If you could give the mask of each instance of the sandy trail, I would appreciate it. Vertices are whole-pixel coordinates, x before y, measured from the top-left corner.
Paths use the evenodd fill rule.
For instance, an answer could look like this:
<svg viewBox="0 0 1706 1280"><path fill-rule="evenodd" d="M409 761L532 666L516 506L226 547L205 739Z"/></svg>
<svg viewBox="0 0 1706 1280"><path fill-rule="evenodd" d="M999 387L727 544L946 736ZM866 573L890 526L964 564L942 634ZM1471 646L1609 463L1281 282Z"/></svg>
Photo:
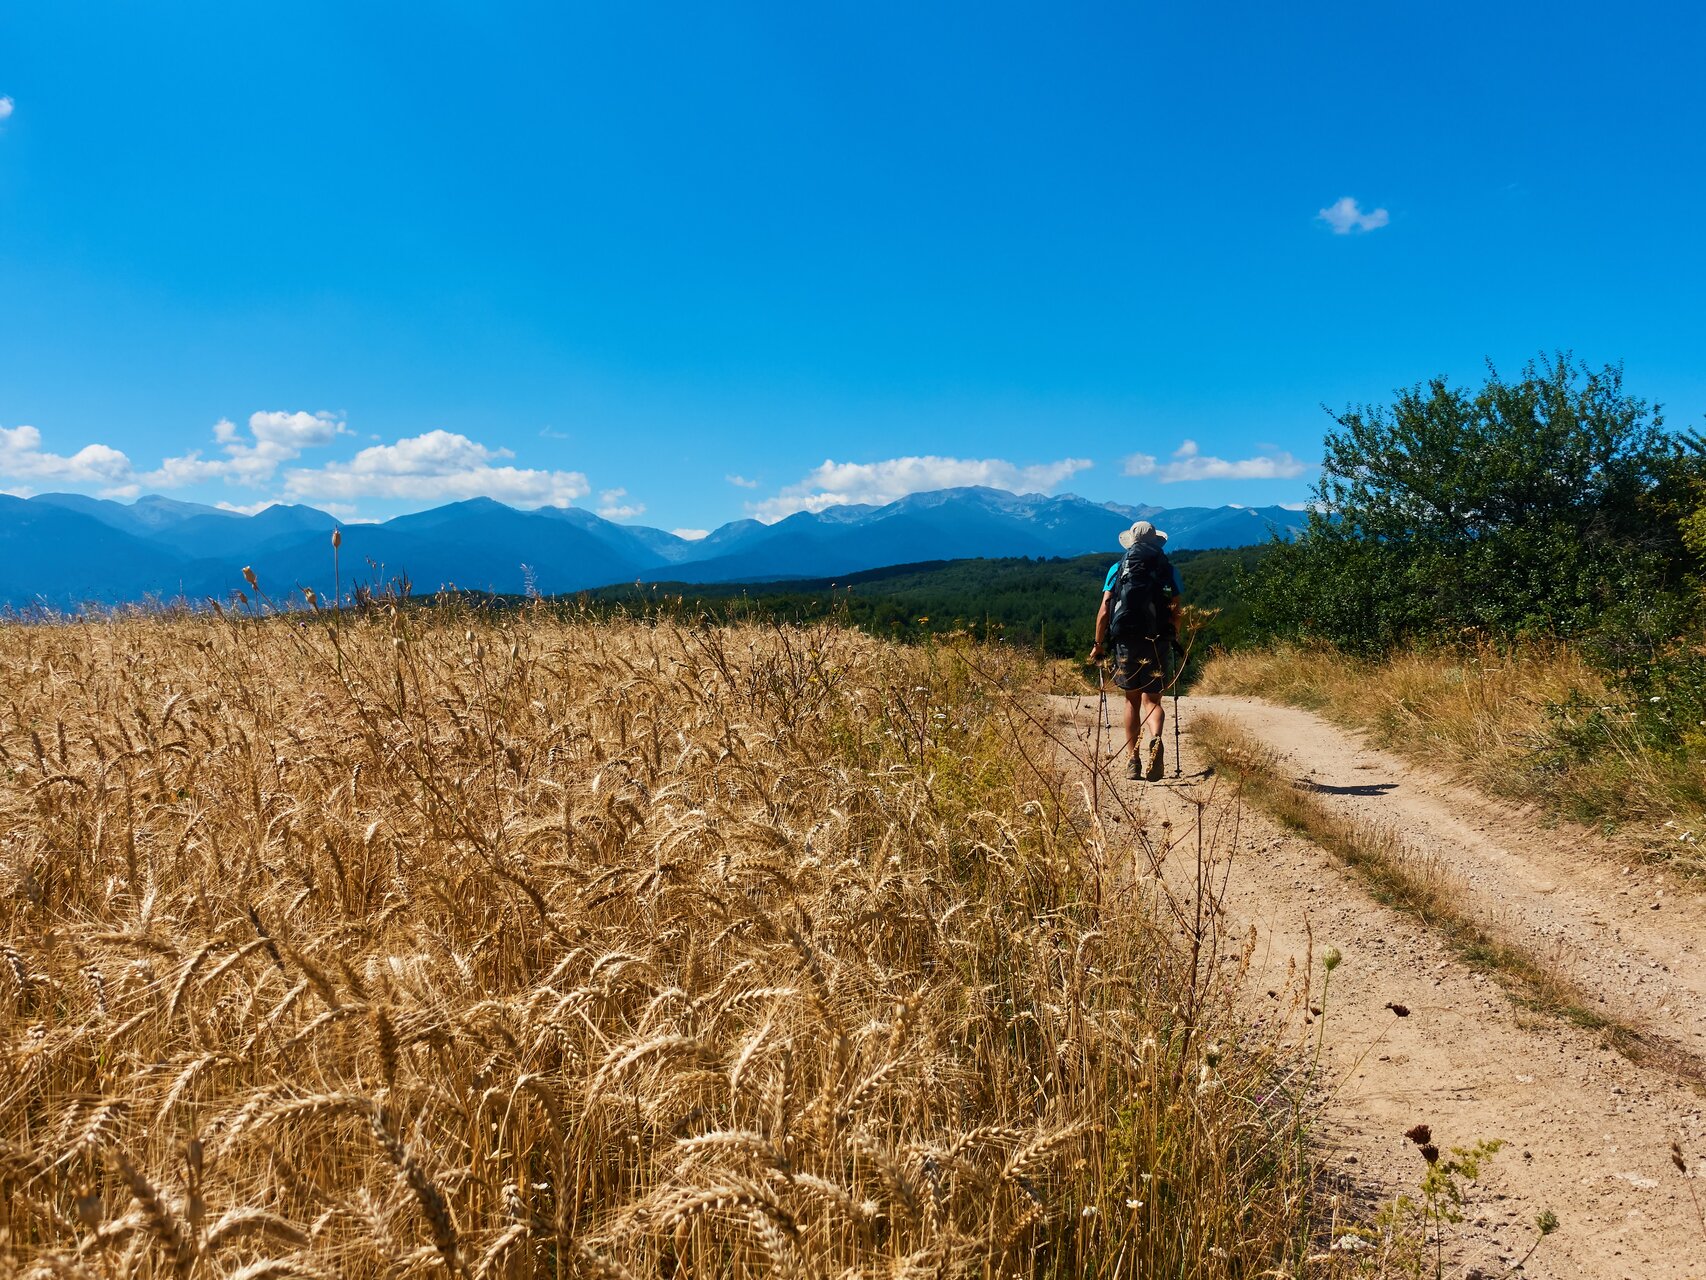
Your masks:
<svg viewBox="0 0 1706 1280"><path fill-rule="evenodd" d="M1705 1057L1701 947L1706 945L1706 907L1697 893L1620 863L1601 863L1585 838L1540 828L1525 816L1433 779L1310 714L1249 699L1183 699L1185 781L1158 786L1116 780L1113 785L1149 824L1194 822L1193 797L1212 797L1204 821L1235 843L1225 899L1229 940L1255 925L1259 938L1249 997L1257 1006L1309 949L1337 945L1345 961L1333 975L1325 1022L1327 1148L1339 1172L1377 1195L1415 1189L1424 1165L1403 1130L1424 1121L1444 1148L1498 1137L1507 1143L1472 1190L1450 1275L1500 1277L1533 1242L1535 1215L1550 1207L1562 1223L1520 1274L1532 1277L1706 1278L1706 1238L1689 1187L1706 1202L1706 1178L1686 1179L1670 1163L1669 1144L1678 1139L1693 1165L1706 1163L1706 1097L1667 1073L1633 1065L1585 1031L1523 1011L1415 922L1374 902L1327 854L1251 809L1241 811L1228 785L1188 778L1204 768L1187 735L1192 716L1212 708L1264 742L1320 797L1367 820L1387 823L1452 865L1488 914L1520 936L1559 947L1574 975L1624 1015L1647 1019ZM1086 754L1098 715L1096 698L1057 698L1052 707L1056 734ZM1407 1006L1410 1017L1394 1018L1387 1002ZM1167 868L1188 884L1195 867Z"/></svg>

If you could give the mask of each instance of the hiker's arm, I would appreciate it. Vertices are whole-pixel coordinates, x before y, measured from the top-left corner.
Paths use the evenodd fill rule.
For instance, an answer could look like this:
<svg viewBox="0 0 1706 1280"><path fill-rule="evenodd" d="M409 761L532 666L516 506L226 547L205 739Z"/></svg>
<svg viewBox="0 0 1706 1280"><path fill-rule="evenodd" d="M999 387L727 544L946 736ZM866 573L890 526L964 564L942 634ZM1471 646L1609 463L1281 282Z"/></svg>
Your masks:
<svg viewBox="0 0 1706 1280"><path fill-rule="evenodd" d="M1099 661L1104 651L1111 609L1111 592L1105 592L1095 621L1095 640L1089 661L1094 662Z"/></svg>

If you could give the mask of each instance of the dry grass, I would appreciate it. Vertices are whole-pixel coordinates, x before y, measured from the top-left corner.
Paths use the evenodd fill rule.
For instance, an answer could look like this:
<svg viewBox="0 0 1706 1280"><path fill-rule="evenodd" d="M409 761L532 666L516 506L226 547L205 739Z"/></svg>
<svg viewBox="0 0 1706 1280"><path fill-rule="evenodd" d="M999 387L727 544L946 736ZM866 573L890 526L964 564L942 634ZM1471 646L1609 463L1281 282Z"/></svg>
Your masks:
<svg viewBox="0 0 1706 1280"><path fill-rule="evenodd" d="M999 651L903 650L848 631L472 617L449 606L344 617L98 622L0 629L0 938L0 1270L32 1275L143 1276L1202 1276L1319 1273L1308 1244L1315 1203L1299 1105L1276 1086L1278 1033L1240 1025L1216 964L1191 964L1152 902L1121 891L1099 829L1013 725L1037 674Z"/></svg>
<svg viewBox="0 0 1706 1280"><path fill-rule="evenodd" d="M1277 757L1225 719L1209 714L1196 717L1191 735L1214 766L1235 776L1248 799L1337 858L1385 905L1415 917L1439 937L1473 970L1489 975L1525 1007L1596 1032L1606 1044L1637 1063L1660 1067L1695 1087L1706 1087L1706 1069L1698 1057L1676 1042L1604 1009L1550 957L1512 938L1479 909L1471 890L1435 857L1405 843L1393 829L1371 825L1336 811L1279 769Z"/></svg>
<svg viewBox="0 0 1706 1280"><path fill-rule="evenodd" d="M1536 805L1550 815L1591 824L1610 834L1617 832L1686 873L1706 871L1706 758L1661 754L1643 745L1600 676L1566 645L1536 645L1504 653L1487 646L1468 652L1414 651L1373 662L1291 645L1217 655L1206 667L1198 692L1266 697L1319 711L1337 722L1369 733L1375 741L1490 793Z"/></svg>

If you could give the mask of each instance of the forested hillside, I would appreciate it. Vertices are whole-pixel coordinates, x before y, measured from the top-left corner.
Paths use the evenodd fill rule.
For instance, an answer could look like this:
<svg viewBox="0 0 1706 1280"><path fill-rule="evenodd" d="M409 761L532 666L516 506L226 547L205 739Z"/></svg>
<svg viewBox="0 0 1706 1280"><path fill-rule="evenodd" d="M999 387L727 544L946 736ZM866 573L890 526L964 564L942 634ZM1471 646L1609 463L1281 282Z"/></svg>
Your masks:
<svg viewBox="0 0 1706 1280"><path fill-rule="evenodd" d="M582 597L597 606L637 606L695 613L808 621L836 617L878 635L907 639L964 631L994 637L1056 657L1084 656L1090 648L1103 577L1118 552L1059 559L968 559L897 566L829 579L758 584L669 584L607 588ZM1239 575L1252 569L1267 552L1266 546L1225 550L1182 551L1172 555L1195 619L1199 619L1198 646L1235 648L1251 639L1249 612L1238 590Z"/></svg>

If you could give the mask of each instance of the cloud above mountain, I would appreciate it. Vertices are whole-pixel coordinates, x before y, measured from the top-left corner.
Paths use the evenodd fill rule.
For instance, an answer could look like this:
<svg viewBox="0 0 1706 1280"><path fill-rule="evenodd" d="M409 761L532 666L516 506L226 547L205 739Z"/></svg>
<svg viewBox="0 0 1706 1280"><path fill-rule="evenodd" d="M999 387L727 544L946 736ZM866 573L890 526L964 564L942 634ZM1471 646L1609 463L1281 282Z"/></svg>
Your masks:
<svg viewBox="0 0 1706 1280"><path fill-rule="evenodd" d="M138 478L146 486L171 489L221 479L249 487L270 483L279 467L298 458L304 450L331 445L339 436L351 434L342 418L329 412L260 411L250 415L246 437L230 419L222 419L214 425L213 436L223 456L205 459L198 450L163 460L159 468Z"/></svg>
<svg viewBox="0 0 1706 1280"><path fill-rule="evenodd" d="M837 506L861 504L882 505L913 493L967 486L985 486L1019 492L1037 491L1050 494L1074 475L1094 465L1090 460L1075 458L1021 466L1002 459L967 459L933 456L908 456L867 463L843 463L828 459L800 481L786 487L771 498L747 504L747 511L763 523L772 523L800 511L818 512Z"/></svg>
<svg viewBox="0 0 1706 1280"><path fill-rule="evenodd" d="M587 477L581 472L519 468L504 462L514 456L512 450L487 447L461 434L438 429L391 443L363 448L348 462L331 461L318 468L293 468L285 476L285 490L293 499L310 500L327 498L351 501L368 498L445 502L485 496L514 505L566 506L591 492Z"/></svg>
<svg viewBox="0 0 1706 1280"><path fill-rule="evenodd" d="M1151 478L1163 484L1206 480L1266 480L1295 478L1308 468L1289 452L1277 450L1242 459L1230 460L1202 454L1195 440L1186 439L1174 452L1170 461L1163 463L1152 454L1135 453L1123 459L1122 474L1132 477Z"/></svg>
<svg viewBox="0 0 1706 1280"><path fill-rule="evenodd" d="M153 469L141 470L125 452L97 442L65 455L46 450L41 432L31 425L0 429L0 485L18 497L57 487L123 500L147 491L171 491L202 486L236 486L267 495L257 499L211 496L220 506L234 511L255 512L277 501L308 501L354 519L361 500L433 503L485 496L515 505L567 506L592 492L586 476L578 471L513 466L511 450L486 446L462 434L439 429L364 448L347 460L330 460L316 466L300 465L308 451L328 448L353 434L341 414L280 410L252 412L243 428L228 418L214 423L211 450L194 449L165 457ZM628 518L644 513L644 504L627 501L625 489L611 488L601 493L601 507L608 516Z"/></svg>
<svg viewBox="0 0 1706 1280"><path fill-rule="evenodd" d="M90 444L67 456L42 450L42 435L35 426L21 425L13 428L0 428L0 478L25 481L19 491L31 490L37 482L54 485L96 489L102 496L119 498L132 497L138 492L132 480L131 461L124 452L103 444Z"/></svg>
<svg viewBox="0 0 1706 1280"><path fill-rule="evenodd" d="M624 488L618 487L601 491L599 498L598 516L610 520L619 520L635 518L645 513L645 504L625 501L628 491Z"/></svg>

